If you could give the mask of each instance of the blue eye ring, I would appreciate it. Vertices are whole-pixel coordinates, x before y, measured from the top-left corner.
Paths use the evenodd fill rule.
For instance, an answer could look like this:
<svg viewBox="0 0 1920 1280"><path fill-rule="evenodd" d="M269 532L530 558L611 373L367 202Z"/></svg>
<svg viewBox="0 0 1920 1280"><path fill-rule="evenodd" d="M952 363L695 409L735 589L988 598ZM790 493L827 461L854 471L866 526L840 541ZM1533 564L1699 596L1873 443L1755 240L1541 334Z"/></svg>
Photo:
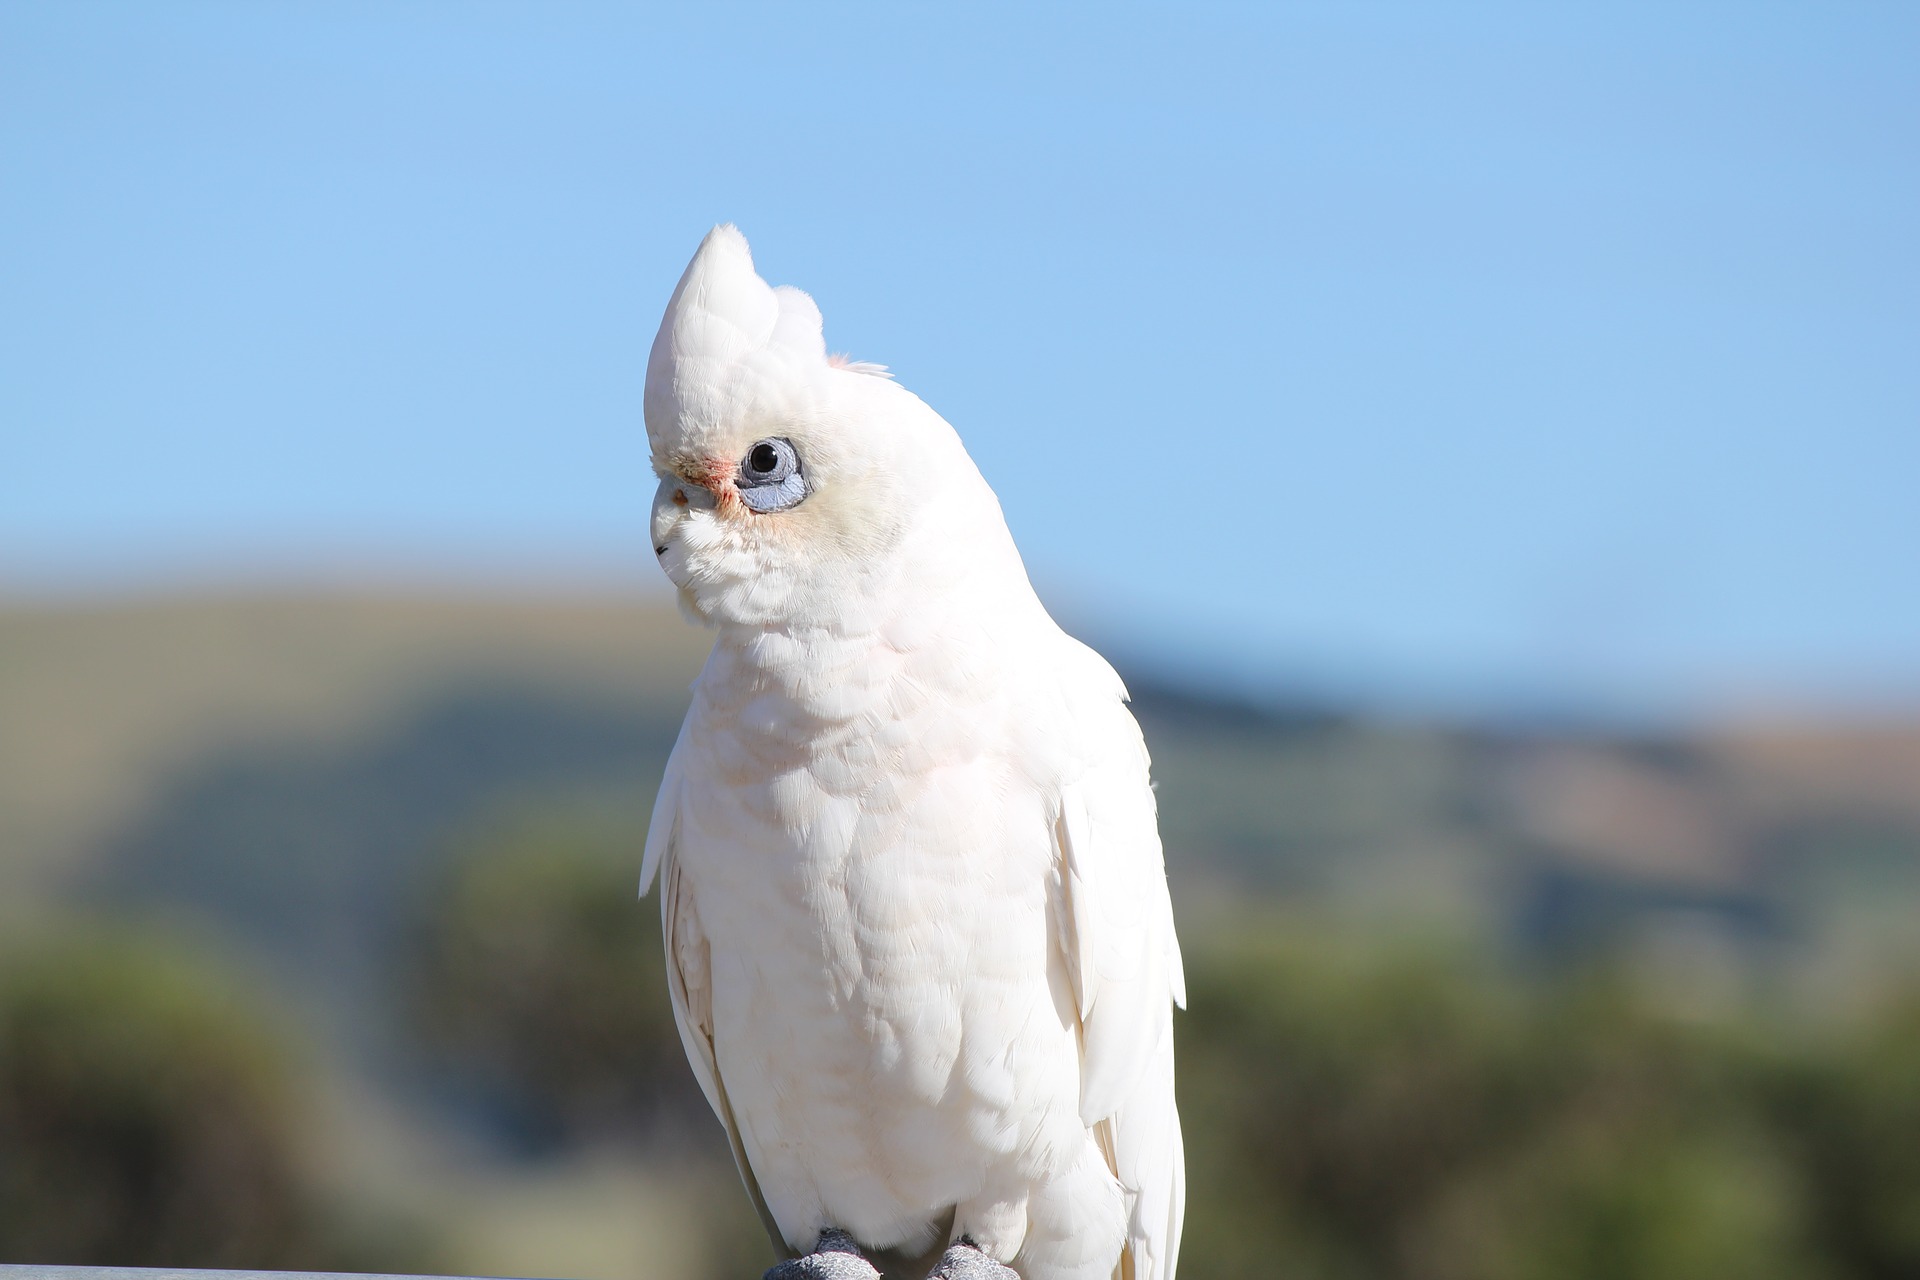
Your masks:
<svg viewBox="0 0 1920 1280"><path fill-rule="evenodd" d="M803 467L798 453L791 441L783 437L770 437L755 442L739 462L734 486L744 504L757 513L771 513L790 509L804 499L808 492Z"/></svg>

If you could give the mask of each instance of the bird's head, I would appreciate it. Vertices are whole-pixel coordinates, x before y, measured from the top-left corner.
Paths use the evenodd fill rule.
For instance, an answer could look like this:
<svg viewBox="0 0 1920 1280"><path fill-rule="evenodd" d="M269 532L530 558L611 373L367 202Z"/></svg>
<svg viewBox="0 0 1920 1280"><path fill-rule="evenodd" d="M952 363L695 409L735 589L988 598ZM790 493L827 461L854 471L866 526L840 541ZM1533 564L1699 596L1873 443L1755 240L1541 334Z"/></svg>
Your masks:
<svg viewBox="0 0 1920 1280"><path fill-rule="evenodd" d="M928 533L951 522L978 523L982 496L1004 540L998 508L949 425L875 366L851 363L826 353L819 308L799 289L770 287L756 274L746 240L734 226L722 224L707 234L672 295L650 353L644 402L652 465L659 479L652 515L652 547L688 611L702 621L763 626L845 625L887 594L888 578L920 555L904 554L910 543L939 558Z"/></svg>

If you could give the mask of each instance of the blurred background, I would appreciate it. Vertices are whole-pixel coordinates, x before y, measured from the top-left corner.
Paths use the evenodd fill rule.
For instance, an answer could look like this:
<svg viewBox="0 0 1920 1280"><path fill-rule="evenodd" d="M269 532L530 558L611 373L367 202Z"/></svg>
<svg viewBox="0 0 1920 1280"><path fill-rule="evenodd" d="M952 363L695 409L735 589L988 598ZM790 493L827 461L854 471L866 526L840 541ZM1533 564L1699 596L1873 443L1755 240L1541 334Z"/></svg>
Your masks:
<svg viewBox="0 0 1920 1280"><path fill-rule="evenodd" d="M711 223L740 223L767 278L814 292L832 349L883 363L956 424L999 494L1045 601L1128 677L1152 752L1193 998L1178 1027L1192 1181L1183 1275L1321 1280L1894 1280L1920 1274L1920 14L1899 5L902 6L0 3L0 1260L451 1271L594 1278L758 1276L765 1245L670 1028L653 906L632 897L652 793L708 639L677 618L644 541L651 487L640 409L645 353L673 281Z"/></svg>

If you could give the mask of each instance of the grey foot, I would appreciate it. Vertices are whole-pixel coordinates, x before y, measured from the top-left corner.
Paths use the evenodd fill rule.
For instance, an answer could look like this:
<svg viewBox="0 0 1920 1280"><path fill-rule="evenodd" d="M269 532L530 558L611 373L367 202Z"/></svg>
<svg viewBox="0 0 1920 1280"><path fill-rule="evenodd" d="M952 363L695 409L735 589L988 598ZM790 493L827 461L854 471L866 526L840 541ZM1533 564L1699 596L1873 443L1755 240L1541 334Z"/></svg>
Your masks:
<svg viewBox="0 0 1920 1280"><path fill-rule="evenodd" d="M928 1280L1020 1280L1018 1274L1011 1268L986 1255L969 1238L963 1238L950 1246L928 1274Z"/></svg>
<svg viewBox="0 0 1920 1280"><path fill-rule="evenodd" d="M763 1280L880 1280L880 1273L863 1255L850 1235L836 1229L828 1229L822 1233L813 1253L782 1262L764 1273Z"/></svg>

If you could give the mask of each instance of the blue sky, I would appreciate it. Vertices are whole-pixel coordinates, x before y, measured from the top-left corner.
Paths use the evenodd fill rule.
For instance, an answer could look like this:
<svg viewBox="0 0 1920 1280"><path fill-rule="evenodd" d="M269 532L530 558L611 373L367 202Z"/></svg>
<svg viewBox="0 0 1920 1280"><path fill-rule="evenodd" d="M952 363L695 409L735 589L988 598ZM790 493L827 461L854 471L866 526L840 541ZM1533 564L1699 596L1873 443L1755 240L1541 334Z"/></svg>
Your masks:
<svg viewBox="0 0 1920 1280"><path fill-rule="evenodd" d="M575 574L651 586L641 389L645 352L671 284L710 223L741 224L767 277L814 293L833 348L882 362L956 424L999 493L1043 593L1076 628L1130 658L1266 690L1313 688L1411 707L1562 705L1659 715L1782 702L1920 706L1920 9L1902 5L1069 7L436 5L50 4L0 6L0 579L42 591L311 575L316 566L516 581Z"/></svg>

